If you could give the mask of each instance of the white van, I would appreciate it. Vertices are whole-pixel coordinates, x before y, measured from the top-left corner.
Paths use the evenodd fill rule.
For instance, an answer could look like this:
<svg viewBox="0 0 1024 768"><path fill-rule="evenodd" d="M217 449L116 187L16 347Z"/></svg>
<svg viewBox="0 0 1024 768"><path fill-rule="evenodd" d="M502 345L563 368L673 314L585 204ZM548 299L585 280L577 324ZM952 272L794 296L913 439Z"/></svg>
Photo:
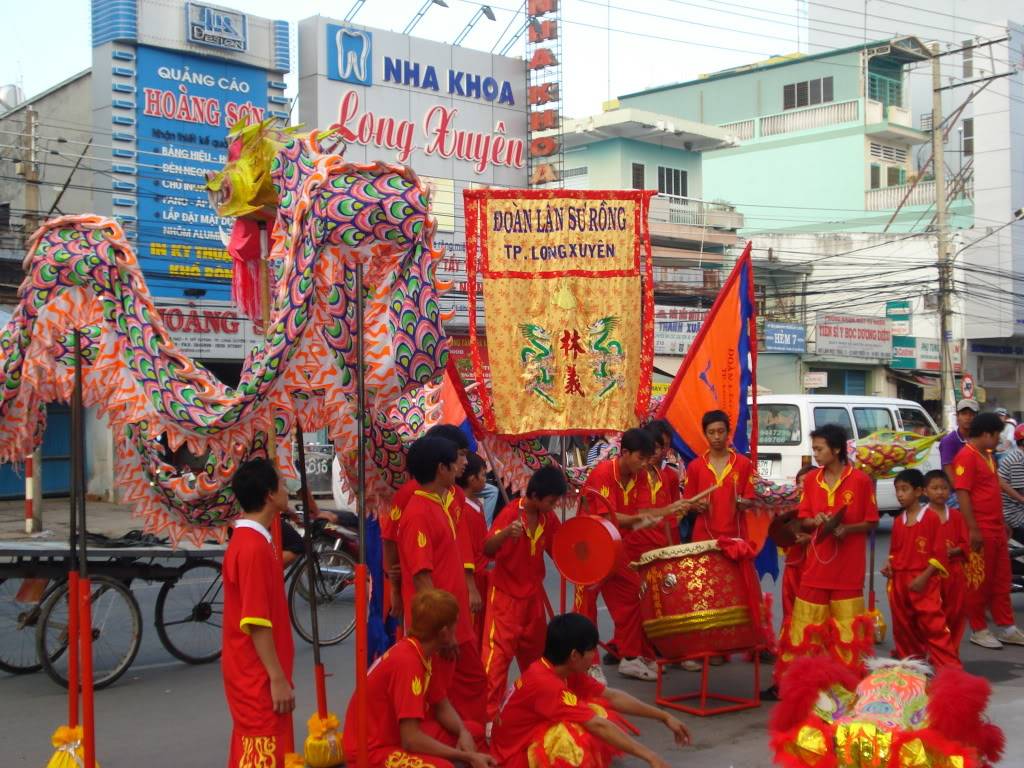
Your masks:
<svg viewBox="0 0 1024 768"><path fill-rule="evenodd" d="M804 463L812 462L810 431L828 423L841 425L853 439L861 439L879 430L887 429L911 432L924 436L934 435L940 432L931 418L918 403L907 400L878 397L838 395L767 395L758 397L757 405L758 423L758 471L761 476L779 482L792 483L797 472ZM880 510L893 511L899 509L892 481L877 483L877 500ZM940 467L937 442L926 461L919 468L924 472Z"/></svg>

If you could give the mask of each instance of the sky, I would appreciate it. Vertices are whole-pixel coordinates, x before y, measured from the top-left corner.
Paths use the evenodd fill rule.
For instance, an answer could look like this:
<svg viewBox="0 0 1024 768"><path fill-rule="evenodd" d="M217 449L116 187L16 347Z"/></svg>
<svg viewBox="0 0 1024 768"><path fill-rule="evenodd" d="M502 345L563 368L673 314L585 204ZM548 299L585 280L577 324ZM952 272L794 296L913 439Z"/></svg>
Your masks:
<svg viewBox="0 0 1024 768"><path fill-rule="evenodd" d="M798 0L563 0L563 86L566 115L579 117L600 112L602 103L611 97L657 85L688 80L707 73L806 48L806 39L799 39ZM42 2L17 2L17 11L4 10L4 32L0 46L0 84L15 83L31 96L90 66L90 0L46 0ZM295 34L298 20L317 14L343 19L354 0L220 0L216 3L260 16L291 21L293 69L297 67ZM496 21L481 20L462 45L487 51L508 40L522 25L522 0L493 0ZM432 6L413 33L417 36L451 43L480 5L470 0L447 0L449 8ZM357 23L401 32L424 0L367 0L354 19ZM522 40L510 53L522 55ZM294 94L295 72L287 78ZM856 29L850 26L852 45Z"/></svg>

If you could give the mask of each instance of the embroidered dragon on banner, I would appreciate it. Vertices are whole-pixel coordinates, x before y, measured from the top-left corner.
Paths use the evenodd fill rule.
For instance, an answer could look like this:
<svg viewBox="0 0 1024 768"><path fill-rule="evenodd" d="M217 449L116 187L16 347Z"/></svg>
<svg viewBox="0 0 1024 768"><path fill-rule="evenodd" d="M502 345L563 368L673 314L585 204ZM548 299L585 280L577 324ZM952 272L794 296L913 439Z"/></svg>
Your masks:
<svg viewBox="0 0 1024 768"><path fill-rule="evenodd" d="M24 265L27 274L12 318L0 333L0 461L19 462L40 443L45 426L45 403L70 400L73 389L75 328L82 348L84 401L108 420L117 438L117 483L149 530L199 542L210 536L222 540L237 511L229 481L240 461L266 455L272 438L283 474L295 477L290 438L296 423L308 432L325 427L352 482L359 428L372 446L366 487L370 511L379 511L405 477L404 446L438 418L437 394L448 354L437 297L447 286L435 282L434 269L442 253L434 247L429 191L408 166L381 163L359 164L344 160L339 137L330 131L301 136L263 124L233 129L231 161L208 185L221 216L271 209L274 216L269 261L272 278L272 303L267 337L247 355L238 387L228 387L177 348L152 301L135 254L117 221L94 215L65 216L47 222L33 235ZM368 410L361 424L356 412L355 300L359 289L365 296L364 360ZM494 448L516 466L520 481L530 466L550 459L539 445L527 444ZM183 475L163 461L161 437L173 451L184 444L195 456L205 456L205 466ZM356 285L356 263L362 263L363 284Z"/></svg>

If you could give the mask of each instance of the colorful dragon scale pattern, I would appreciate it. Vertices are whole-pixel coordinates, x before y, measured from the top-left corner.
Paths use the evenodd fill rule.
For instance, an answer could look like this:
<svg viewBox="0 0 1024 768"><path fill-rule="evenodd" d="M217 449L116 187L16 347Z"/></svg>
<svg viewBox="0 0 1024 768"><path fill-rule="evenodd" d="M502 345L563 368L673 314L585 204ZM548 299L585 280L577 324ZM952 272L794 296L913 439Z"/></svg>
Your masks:
<svg viewBox="0 0 1024 768"><path fill-rule="evenodd" d="M238 388L227 387L177 349L154 306L132 249L116 221L93 215L67 216L46 222L31 239L18 308L0 334L0 461L19 461L41 442L47 402L70 400L73 381L74 329L78 329L83 355L83 400L107 417L117 437L118 481L150 530L166 530L175 541L187 533L191 538L222 537L225 524L237 514L227 487L237 462L266 453L267 434L278 435L278 462L285 476L294 477L288 437L297 420L308 432L326 426L348 471L353 467L358 426L355 414L355 308L357 264L362 265L365 296L365 364L369 410L363 427L374 449L367 492L371 510L380 509L405 475L403 445L429 420L429 412L416 405L420 390L440 376L448 354L433 271L440 254L432 245L435 225L429 215L429 193L406 166L348 163L339 155L321 151L315 138L287 137L275 158L271 175L280 204L272 234L273 302L268 336L246 359ZM177 477L159 461L157 438L164 433L172 450L185 443L196 456L211 452L207 469L196 476Z"/></svg>

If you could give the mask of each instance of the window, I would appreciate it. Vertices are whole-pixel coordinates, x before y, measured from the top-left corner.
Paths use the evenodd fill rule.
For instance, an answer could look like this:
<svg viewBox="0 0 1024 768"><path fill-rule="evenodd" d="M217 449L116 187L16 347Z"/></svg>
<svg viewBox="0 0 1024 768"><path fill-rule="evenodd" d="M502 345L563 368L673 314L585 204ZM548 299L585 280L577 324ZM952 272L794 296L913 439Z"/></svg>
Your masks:
<svg viewBox="0 0 1024 768"><path fill-rule="evenodd" d="M897 163L905 163L907 159L907 149L904 147L899 147L875 142L871 142L869 150L871 157Z"/></svg>
<svg viewBox="0 0 1024 768"><path fill-rule="evenodd" d="M855 423L857 428L858 437L865 437L880 430L891 430L893 426L892 413L886 408L865 408L855 407L853 410Z"/></svg>
<svg viewBox="0 0 1024 768"><path fill-rule="evenodd" d="M969 156L973 156L974 152L973 143L973 118L965 118L962 123L962 152L965 157Z"/></svg>
<svg viewBox="0 0 1024 768"><path fill-rule="evenodd" d="M973 78L973 46L973 40L964 40L963 45L964 48L963 53L962 78Z"/></svg>
<svg viewBox="0 0 1024 768"><path fill-rule="evenodd" d="M846 431L848 436L852 436L852 426L849 413L844 407L815 407L814 412L815 428L819 428L826 424L835 424L843 427Z"/></svg>
<svg viewBox="0 0 1024 768"><path fill-rule="evenodd" d="M637 190L641 190L645 189L645 168L644 164L638 163L632 163L632 189Z"/></svg>
<svg viewBox="0 0 1024 768"><path fill-rule="evenodd" d="M933 118L931 112L927 112L920 115L920 131L930 132L933 128Z"/></svg>
<svg viewBox="0 0 1024 768"><path fill-rule="evenodd" d="M797 445L801 442L802 432L799 408L795 405L781 404L758 405L758 445L765 446Z"/></svg>
<svg viewBox="0 0 1024 768"><path fill-rule="evenodd" d="M687 197L687 172L682 170L658 166L658 192L662 194L684 197Z"/></svg>
<svg viewBox="0 0 1024 768"><path fill-rule="evenodd" d="M881 166L877 164L871 164L870 169L870 189L877 189L881 188Z"/></svg>
<svg viewBox="0 0 1024 768"><path fill-rule="evenodd" d="M886 106L894 105L898 107L902 106L902 81L898 79L889 77L876 73L870 73L868 81L868 98L881 103Z"/></svg>
<svg viewBox="0 0 1024 768"><path fill-rule="evenodd" d="M455 202L454 181L450 179L422 176L422 180L432 188L432 200L431 211L436 218L439 232L455 232Z"/></svg>
<svg viewBox="0 0 1024 768"><path fill-rule="evenodd" d="M886 185L890 187L897 186L905 184L906 178L906 171L903 167L887 166L886 171L887 176Z"/></svg>
<svg viewBox="0 0 1024 768"><path fill-rule="evenodd" d="M931 436L937 433L934 426L926 414L922 410L915 408L898 408L899 417L902 422L902 430L911 432L921 436Z"/></svg>
<svg viewBox="0 0 1024 768"><path fill-rule="evenodd" d="M826 77L785 85L783 85L783 109L787 110L799 107L811 106L833 101L833 77Z"/></svg>

